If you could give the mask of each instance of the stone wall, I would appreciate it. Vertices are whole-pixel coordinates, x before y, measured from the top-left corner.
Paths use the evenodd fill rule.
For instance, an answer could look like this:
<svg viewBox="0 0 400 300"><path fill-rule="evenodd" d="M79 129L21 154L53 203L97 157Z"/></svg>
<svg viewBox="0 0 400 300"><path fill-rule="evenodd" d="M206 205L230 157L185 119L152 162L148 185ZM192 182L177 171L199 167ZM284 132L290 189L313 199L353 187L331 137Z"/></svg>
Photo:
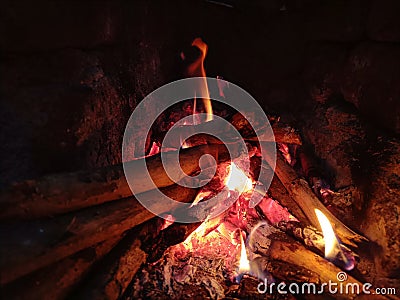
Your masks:
<svg viewBox="0 0 400 300"><path fill-rule="evenodd" d="M121 152L122 137L126 122L136 105L144 96L166 81L163 68L170 63L163 58L165 46L169 38L167 34L162 35L156 28L165 28L164 11L158 11L144 2L114 1L37 1L34 5L29 1L11 1L2 5L2 21L0 38L2 67L1 76L1 98L0 109L2 128L0 139L1 149L0 186L15 181L39 176L48 173L72 171L117 163L121 161ZM170 54L168 49L165 54Z"/></svg>
<svg viewBox="0 0 400 300"><path fill-rule="evenodd" d="M323 2L315 0L236 1L236 6L231 8L202 1L118 1L37 1L34 5L29 1L9 1L2 4L0 34L2 70L0 111L2 124L1 145L1 184L54 172L62 172L116 163L120 162L120 146L126 121L138 101L155 88L179 77L179 51L198 35L210 45L206 64L209 76L220 75L248 90L264 107L283 113L304 111L317 102L322 104L331 97L340 97L356 106L367 121L394 133L400 133L400 82L399 19L394 11L399 11L399 2L395 0L385 1L340 0Z"/></svg>

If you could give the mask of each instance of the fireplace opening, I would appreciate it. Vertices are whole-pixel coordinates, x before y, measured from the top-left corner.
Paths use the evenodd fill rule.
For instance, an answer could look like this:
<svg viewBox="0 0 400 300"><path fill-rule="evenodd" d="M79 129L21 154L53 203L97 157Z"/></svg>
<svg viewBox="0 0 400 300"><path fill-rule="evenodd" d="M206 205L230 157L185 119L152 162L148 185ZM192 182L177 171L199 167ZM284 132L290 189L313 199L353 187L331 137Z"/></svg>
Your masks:
<svg viewBox="0 0 400 300"><path fill-rule="evenodd" d="M353 299L368 297L375 299L397 299L400 292L400 244L399 231L400 167L399 23L396 13L400 8L396 1L284 1L175 1L134 1L6 3L2 18L6 29L1 39L3 68L1 113L3 118L0 207L1 249L1 295L5 299ZM171 98L181 93L187 96L169 105ZM164 94L162 89L171 85L175 88Z"/></svg>

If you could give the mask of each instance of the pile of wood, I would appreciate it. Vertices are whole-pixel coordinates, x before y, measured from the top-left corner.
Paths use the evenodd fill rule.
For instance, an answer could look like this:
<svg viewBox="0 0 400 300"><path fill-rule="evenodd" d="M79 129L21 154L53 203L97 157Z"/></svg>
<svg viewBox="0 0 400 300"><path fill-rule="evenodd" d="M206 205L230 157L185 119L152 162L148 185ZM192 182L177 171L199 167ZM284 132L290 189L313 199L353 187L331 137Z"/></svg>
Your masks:
<svg viewBox="0 0 400 300"><path fill-rule="evenodd" d="M3 292L8 298L29 299L45 299L64 298L69 295L83 299L115 299L121 296L142 264L156 259L167 246L181 242L199 224L175 224L162 231L163 221L144 208L132 194L126 181L122 166L118 165L95 170L49 176L16 184L0 194L1 245L2 255L0 280ZM311 226L318 229L319 225L313 209L318 208L328 217L341 241L353 247L366 239L348 228L330 213L315 195L306 181L297 174L295 170L278 154L275 171L276 176L269 192L277 194L276 198L294 214L303 227ZM273 246L269 255L276 260L289 261L292 267L322 272L319 279L332 279L340 269L314 254L300 244L295 247L278 240ZM188 176L197 172L199 158L205 154L212 155L218 163L230 160L226 147L216 139L202 136L204 144L180 151L179 157L182 169ZM198 191L177 185L168 177L162 166L160 155L143 158L155 184L166 195L179 202L192 202ZM274 124L275 142L302 144L299 136L291 127ZM141 187L140 192L154 198L154 208L165 213L173 211L175 206L158 208L156 192L137 174L135 184ZM251 143L270 143L269 137L261 141L249 136L245 139ZM131 161L132 169L140 161ZM271 162L271 158L266 157L266 162Z"/></svg>

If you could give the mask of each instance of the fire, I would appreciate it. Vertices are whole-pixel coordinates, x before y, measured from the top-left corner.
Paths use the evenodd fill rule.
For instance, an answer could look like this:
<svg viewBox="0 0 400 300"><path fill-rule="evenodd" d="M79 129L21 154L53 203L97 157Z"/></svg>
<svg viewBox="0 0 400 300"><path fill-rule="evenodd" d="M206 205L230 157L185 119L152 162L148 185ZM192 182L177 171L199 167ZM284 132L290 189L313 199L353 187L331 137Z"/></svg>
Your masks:
<svg viewBox="0 0 400 300"><path fill-rule="evenodd" d="M160 147L156 144L158 143L153 142L150 150L148 156L151 156L159 153L160 151Z"/></svg>
<svg viewBox="0 0 400 300"><path fill-rule="evenodd" d="M196 38L191 45L196 47L200 50L201 54L199 58L191 64L189 65L188 70L188 75L190 76L203 77L203 83L201 87L199 87L200 91L200 95L203 100L204 105L207 115L206 121L210 121L213 120L213 111L211 102L209 92L204 65L204 61L207 54L208 48L207 44L200 38Z"/></svg>
<svg viewBox="0 0 400 300"><path fill-rule="evenodd" d="M322 231L323 233L325 245L325 257L328 258L335 258L337 253L340 248L340 246L333 229L328 219L319 209L315 209L315 212L321 226Z"/></svg>
<svg viewBox="0 0 400 300"><path fill-rule="evenodd" d="M225 180L225 184L229 189L230 190L235 190L240 193L251 191L253 186L252 181L242 170L237 167L235 163L232 162L229 167L229 171L228 175Z"/></svg>
<svg viewBox="0 0 400 300"><path fill-rule="evenodd" d="M241 251L239 269L239 274L242 274L250 271L250 263L247 257L246 249L242 234L240 234L241 247Z"/></svg>
<svg viewBox="0 0 400 300"><path fill-rule="evenodd" d="M182 149L185 149L190 147L190 145L185 141L187 140L183 141L182 145Z"/></svg>
<svg viewBox="0 0 400 300"><path fill-rule="evenodd" d="M185 149L190 147L191 146L186 140L182 140L182 139L181 135L179 138L180 140L180 144L182 149Z"/></svg>

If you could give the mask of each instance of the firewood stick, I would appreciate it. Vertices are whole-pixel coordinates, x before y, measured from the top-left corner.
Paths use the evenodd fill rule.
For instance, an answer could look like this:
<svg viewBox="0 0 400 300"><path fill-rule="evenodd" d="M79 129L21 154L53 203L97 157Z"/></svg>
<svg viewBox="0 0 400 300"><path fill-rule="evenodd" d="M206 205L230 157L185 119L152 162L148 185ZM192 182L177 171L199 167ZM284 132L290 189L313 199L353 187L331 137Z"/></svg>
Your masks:
<svg viewBox="0 0 400 300"><path fill-rule="evenodd" d="M115 200L130 197L132 193L126 181L122 165L116 165L88 171L82 171L73 173L49 175L36 180L29 180L15 184L4 191L0 193L0 220L27 220L52 216L77 210ZM191 137L192 141L204 140L209 144L182 150L180 157L180 163L183 171L189 175L197 170L199 158L205 154L210 154L220 162L228 159L227 150L218 139L203 135L199 137ZM151 178L158 188L164 187L174 184L165 171L162 165L160 155L145 158ZM137 192L146 192L154 187L140 175L134 177L134 184L138 187ZM130 169L134 170L139 161L132 161ZM249 137L248 141L257 140Z"/></svg>
<svg viewBox="0 0 400 300"><path fill-rule="evenodd" d="M165 147L177 147L182 141L183 143L181 136L191 136L187 139L187 143L191 145L208 144L223 144L217 138L209 134L202 133L196 134L196 133L211 127L212 129L213 121L202 124L190 126L181 126L180 129L182 133L177 132L174 136L171 136L169 141L165 141L163 136L156 137L157 140L162 141ZM242 135L242 139L246 141L253 141L272 142L302 145L302 141L300 135L296 130L289 126L278 123L271 126L273 134L269 134L264 130L260 130L259 136L255 136L255 132L246 132ZM230 138L225 135L229 133L228 128L223 128L216 131L212 131L230 141ZM231 142L234 143L235 139L231 136ZM239 132L242 128L237 128Z"/></svg>
<svg viewBox="0 0 400 300"><path fill-rule="evenodd" d="M291 241L275 239L272 242L268 252L269 263L267 265L267 271L277 278L284 281L297 281L300 285L305 282L319 284L333 282L340 291L340 285L343 284L343 291L346 291L346 284L357 284L361 293L364 284L348 274L346 280L342 281L338 280L338 273L343 271L337 267L332 263L328 261L309 250L299 243ZM337 299L350 299L358 296L352 292L358 290L350 285L347 287L348 294L335 293L329 295ZM384 296L374 295L378 299L386 299ZM370 289L371 294L374 294L374 290ZM291 279L291 273L293 276Z"/></svg>
<svg viewBox="0 0 400 300"><path fill-rule="evenodd" d="M305 283L309 286L310 283L314 284L315 290L320 291L319 285L323 283L338 283L337 274L342 270L326 260L308 249L283 232L267 224L253 232L249 242L249 246L253 253L257 253L256 257L253 257L251 261L251 274L263 280L264 285L262 290L267 291L270 295L274 290L268 289L272 287L270 275L279 280L275 284L275 292L280 279L286 284L285 291L292 291L288 289L289 283L296 283L299 287L299 294L302 290L301 284ZM331 296L340 299L349 299L347 294L344 298L338 293ZM359 283L358 281L350 277L350 282ZM308 300L308 294L312 295L312 292L307 293ZM264 282L267 277L268 283ZM325 292L322 296L326 295Z"/></svg>
<svg viewBox="0 0 400 300"><path fill-rule="evenodd" d="M76 299L117 299L122 295L132 279L143 263L146 263L147 254L140 248L141 244L140 239L132 238L132 232L128 237L130 239L125 239L106 257L106 261L99 265L97 269L89 275L89 281L81 286L71 298Z"/></svg>
<svg viewBox="0 0 400 300"><path fill-rule="evenodd" d="M249 137L243 138L247 141L273 142L280 143L299 145L302 145L302 141L300 136L292 127L286 126L277 125L273 125L272 127L273 131L273 136L266 133L259 135L261 136L255 137Z"/></svg>
<svg viewBox="0 0 400 300"><path fill-rule="evenodd" d="M267 132L263 132L262 128L260 127L258 132L260 133L259 140L264 142L273 141L279 143L284 143L302 145L302 140L299 134L295 129L288 125L280 122L275 122L271 124L271 126L273 132L273 136ZM256 141L258 139L252 136L256 133L248 121L241 113L236 113L231 120L232 125L245 137L250 140ZM263 126L265 124L258 124Z"/></svg>
<svg viewBox="0 0 400 300"><path fill-rule="evenodd" d="M0 194L0 220L32 219L57 215L104 203L110 201L130 197L132 193L126 181L122 165L106 167L90 171L83 171L74 173L60 174L43 177L37 180L29 180L15 185ZM205 154L209 154L216 158L218 153L218 160L223 161L230 158L224 145L204 145L183 150L180 155L180 163L183 171L189 175L199 169L198 162L200 157ZM163 168L160 155L145 158L150 175L158 188L166 187L174 184ZM143 176L139 174L133 178L133 184L138 187L137 193L145 192L154 188ZM139 161L131 161L129 169L134 171Z"/></svg>
<svg viewBox="0 0 400 300"><path fill-rule="evenodd" d="M280 262L289 265L286 270L291 269L293 274L298 273L294 276L299 276L299 274L303 274L303 276L307 277L307 271L312 275L308 278L310 282L319 283L317 284L332 282L338 284L337 274L342 271L332 263L311 251L299 243L293 241L273 240L268 251L268 257L269 255L271 265L269 269L273 276L282 280L290 280L296 278L287 278L287 272L281 272ZM362 285L359 281L349 275L348 282L356 283Z"/></svg>
<svg viewBox="0 0 400 300"><path fill-rule="evenodd" d="M137 272L143 263L148 262L150 257L152 257L154 252L159 252L163 253L167 247L176 244L185 240L188 235L200 225L199 223L180 224L176 223L161 231L161 224L160 219L154 218L139 226L131 230L127 235L107 256L97 269L94 269L90 277L79 289L73 299L117 299L121 297ZM150 262L154 261L151 258Z"/></svg>
<svg viewBox="0 0 400 300"><path fill-rule="evenodd" d="M83 250L73 255L24 277L13 282L2 288L2 296L6 299L28 299L32 300L53 299L65 299L73 289L87 274L90 268L111 250L117 244L121 237L117 236L89 248Z"/></svg>
<svg viewBox="0 0 400 300"><path fill-rule="evenodd" d="M115 236L121 235L125 231L154 217L154 215L139 203L136 199L132 197L93 207L48 220L40 220L17 225L7 224L0 227L3 257L8 257L7 261L2 262L2 275L0 279L1 284L7 283L84 249ZM165 194L176 201L189 202L193 200L197 192L196 190L175 185L162 189ZM156 200L157 194L150 190L145 196L155 198L154 208L162 209L166 212L176 208L176 203L169 207L160 207ZM23 237L23 231L37 235Z"/></svg>
<svg viewBox="0 0 400 300"><path fill-rule="evenodd" d="M276 164L275 173L287 190L292 199L295 201L310 221L311 225L321 230L319 222L315 213L316 208L320 210L330 221L337 235L343 243L356 247L358 242L367 241L367 239L351 230L333 215L320 201L312 191L307 182L297 175L296 171L288 164L284 160L282 156L279 153L276 158ZM271 158L267 157L267 161L271 161Z"/></svg>
<svg viewBox="0 0 400 300"><path fill-rule="evenodd" d="M310 223L307 217L303 212L297 203L291 198L286 189L282 184L278 178L274 177L270 185L268 192L272 198L276 200L281 204L288 209L290 213L294 216L305 226L309 225Z"/></svg>

